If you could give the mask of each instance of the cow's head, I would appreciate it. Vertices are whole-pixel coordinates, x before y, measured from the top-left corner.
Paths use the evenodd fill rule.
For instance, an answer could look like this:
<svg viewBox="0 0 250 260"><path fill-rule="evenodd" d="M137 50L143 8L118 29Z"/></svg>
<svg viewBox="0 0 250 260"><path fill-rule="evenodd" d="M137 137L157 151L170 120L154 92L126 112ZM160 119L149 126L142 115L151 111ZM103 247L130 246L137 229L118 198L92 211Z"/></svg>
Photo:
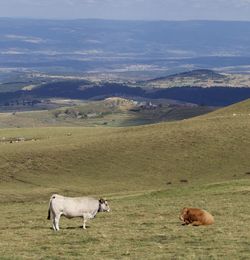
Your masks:
<svg viewBox="0 0 250 260"><path fill-rule="evenodd" d="M105 211L109 212L110 210L110 208L106 199L100 198L99 201L99 211L101 212Z"/></svg>
<svg viewBox="0 0 250 260"><path fill-rule="evenodd" d="M185 221L185 219L186 219L189 212L189 209L187 208L183 208L181 211L180 218L179 216L180 220Z"/></svg>

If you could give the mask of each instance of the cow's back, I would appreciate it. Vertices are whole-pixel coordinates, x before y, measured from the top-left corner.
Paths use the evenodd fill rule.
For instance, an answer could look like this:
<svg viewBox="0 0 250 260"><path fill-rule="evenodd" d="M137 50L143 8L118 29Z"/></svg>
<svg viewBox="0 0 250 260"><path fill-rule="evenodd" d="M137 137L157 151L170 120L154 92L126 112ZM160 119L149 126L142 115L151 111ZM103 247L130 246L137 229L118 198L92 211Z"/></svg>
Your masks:
<svg viewBox="0 0 250 260"><path fill-rule="evenodd" d="M205 210L197 208L184 208L182 211L181 218L185 223L190 224L195 223L198 225L210 225L214 223L214 218L210 213Z"/></svg>
<svg viewBox="0 0 250 260"><path fill-rule="evenodd" d="M66 197L59 195L56 194L51 197L53 198L51 202L52 210L56 212L57 213L59 212L67 217L81 217L85 214L89 214L94 215L97 213L99 206L99 201L96 199L89 197Z"/></svg>

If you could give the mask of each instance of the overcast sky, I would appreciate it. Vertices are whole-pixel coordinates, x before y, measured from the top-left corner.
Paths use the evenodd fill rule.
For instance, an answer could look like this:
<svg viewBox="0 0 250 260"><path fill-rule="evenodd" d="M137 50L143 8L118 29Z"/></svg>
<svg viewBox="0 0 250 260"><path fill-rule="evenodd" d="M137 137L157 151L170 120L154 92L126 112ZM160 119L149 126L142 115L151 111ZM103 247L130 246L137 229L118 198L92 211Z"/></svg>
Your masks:
<svg viewBox="0 0 250 260"><path fill-rule="evenodd" d="M137 20L217 20L246 20L250 21L250 0L0 0L0 17L21 17L42 18L65 19L89 18L110 19Z"/></svg>

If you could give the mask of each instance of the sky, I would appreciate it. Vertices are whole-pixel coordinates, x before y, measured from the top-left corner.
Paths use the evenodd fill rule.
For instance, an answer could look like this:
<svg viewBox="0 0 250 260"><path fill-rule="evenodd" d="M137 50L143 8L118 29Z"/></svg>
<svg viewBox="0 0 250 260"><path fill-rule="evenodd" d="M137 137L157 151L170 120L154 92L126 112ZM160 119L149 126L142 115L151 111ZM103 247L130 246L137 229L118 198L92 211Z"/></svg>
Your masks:
<svg viewBox="0 0 250 260"><path fill-rule="evenodd" d="M243 20L250 21L250 0L0 0L0 17L19 17L32 18L55 19L77 19L94 18L103 19L136 20Z"/></svg>

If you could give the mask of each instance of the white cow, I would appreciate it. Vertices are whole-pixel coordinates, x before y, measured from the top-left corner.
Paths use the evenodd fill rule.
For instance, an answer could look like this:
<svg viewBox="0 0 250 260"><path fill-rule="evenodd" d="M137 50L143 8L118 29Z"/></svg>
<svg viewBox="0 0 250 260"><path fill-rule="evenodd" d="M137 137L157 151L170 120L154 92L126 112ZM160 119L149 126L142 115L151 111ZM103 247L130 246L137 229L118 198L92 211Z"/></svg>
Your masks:
<svg viewBox="0 0 250 260"><path fill-rule="evenodd" d="M48 220L52 214L52 219L53 229L58 232L59 228L59 220L62 215L68 218L79 217L83 217L83 229L86 229L86 221L95 217L97 213L105 211L109 212L110 210L109 206L106 200L102 199L97 199L89 197L66 197L59 195L53 194L50 199L48 213Z"/></svg>

